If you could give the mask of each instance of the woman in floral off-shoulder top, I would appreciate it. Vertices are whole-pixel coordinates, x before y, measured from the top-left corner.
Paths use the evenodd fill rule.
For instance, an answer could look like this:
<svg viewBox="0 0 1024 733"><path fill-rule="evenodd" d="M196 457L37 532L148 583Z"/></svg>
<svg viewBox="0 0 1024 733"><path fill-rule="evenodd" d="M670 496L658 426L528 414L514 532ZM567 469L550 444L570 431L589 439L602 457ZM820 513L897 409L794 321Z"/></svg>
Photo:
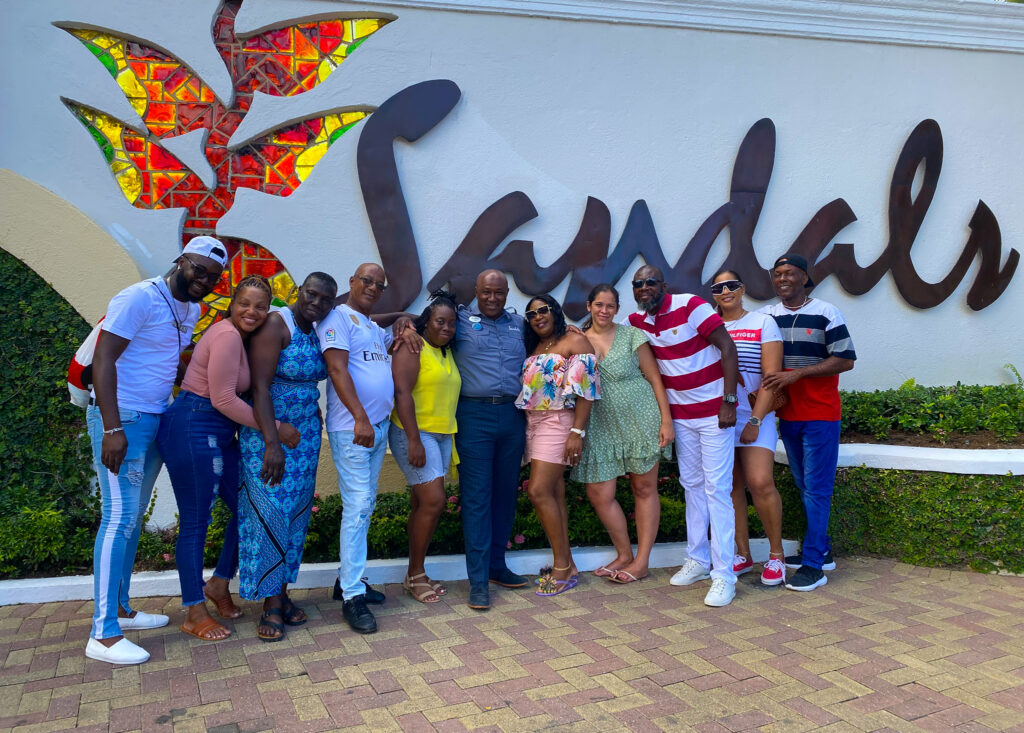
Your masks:
<svg viewBox="0 0 1024 733"><path fill-rule="evenodd" d="M527 453L531 466L528 494L551 546L553 554L553 568L541 571L536 593L540 596L557 595L577 586L579 576L570 551L565 500L564 466L577 466L582 450L583 440L593 401L601 398L594 351L585 335L568 331L560 305L549 294L530 299L525 315L530 328L524 336L528 356L523 365L523 387L515 404L527 415Z"/></svg>

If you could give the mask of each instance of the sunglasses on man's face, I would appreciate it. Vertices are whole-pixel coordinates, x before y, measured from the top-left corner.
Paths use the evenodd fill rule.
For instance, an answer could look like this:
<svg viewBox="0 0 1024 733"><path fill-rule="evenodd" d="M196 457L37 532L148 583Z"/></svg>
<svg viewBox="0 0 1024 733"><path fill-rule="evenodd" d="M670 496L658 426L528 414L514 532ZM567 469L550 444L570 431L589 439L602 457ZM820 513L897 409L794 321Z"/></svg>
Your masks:
<svg viewBox="0 0 1024 733"><path fill-rule="evenodd" d="M532 320L538 316L546 315L552 312L552 307L545 305L533 310L528 310L524 313L527 320Z"/></svg>
<svg viewBox="0 0 1024 733"><path fill-rule="evenodd" d="M716 283L711 286L711 292L716 295L720 295L727 291L730 292L734 292L740 289L743 285L739 280L727 280Z"/></svg>
<svg viewBox="0 0 1024 733"><path fill-rule="evenodd" d="M645 286L654 288L663 283L659 278L649 277L645 279L632 280L631 283L633 289L639 289Z"/></svg>
<svg viewBox="0 0 1024 733"><path fill-rule="evenodd" d="M221 275L220 271L213 273L209 271L204 267L195 263L187 254L180 256L189 263L192 269L192 279L200 282L213 283L217 283L220 279Z"/></svg>
<svg viewBox="0 0 1024 733"><path fill-rule="evenodd" d="M363 283L364 287L368 288L372 286L376 287L378 291L382 292L386 290L387 286L385 282L375 280L371 278L357 275L355 277Z"/></svg>

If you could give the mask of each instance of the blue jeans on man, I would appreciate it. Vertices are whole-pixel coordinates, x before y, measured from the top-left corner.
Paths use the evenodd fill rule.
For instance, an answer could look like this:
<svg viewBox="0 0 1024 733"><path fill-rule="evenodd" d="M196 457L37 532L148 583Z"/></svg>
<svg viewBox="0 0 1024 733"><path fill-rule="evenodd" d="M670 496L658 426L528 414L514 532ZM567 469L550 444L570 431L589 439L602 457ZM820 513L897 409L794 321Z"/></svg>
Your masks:
<svg viewBox="0 0 1024 733"><path fill-rule="evenodd" d="M791 472L804 504L807 526L802 545L802 564L820 570L826 554L831 551L831 542L828 532L829 519L838 459L840 432L840 421L795 421L779 420L779 433L785 447Z"/></svg>
<svg viewBox="0 0 1024 733"><path fill-rule="evenodd" d="M161 466L161 458L155 442L161 415L124 409L120 410L120 418L127 444L127 452L116 476L100 462L104 426L98 406L89 406L86 415L87 424L102 501L102 517L94 545L94 612L91 637L97 639L117 637L123 634L118 621L118 606L130 615L132 611L129 594L131 577L144 514L148 507L153 488Z"/></svg>
<svg viewBox="0 0 1024 733"><path fill-rule="evenodd" d="M458 432L455 439L459 460L460 499L467 571L470 587L487 589L491 574L506 570L505 554L514 521L519 474L525 447L525 418L512 402L493 404L473 402L464 399L459 401L457 411Z"/></svg>
<svg viewBox="0 0 1024 733"><path fill-rule="evenodd" d="M238 567L238 534L237 507L240 476L240 454L236 433L239 425L219 412L208 398L183 390L162 417L157 442L169 474L178 508L179 526L175 555L179 575L183 607L205 603L203 574L205 545L213 505L219 495L232 513L224 532L223 543L214 575L229 580L234 577Z"/></svg>
<svg viewBox="0 0 1024 733"><path fill-rule="evenodd" d="M367 535L371 518L376 504L379 477L387 448L389 419L386 418L373 426L374 434L374 445L368 448L354 443L354 431L332 431L328 433L333 459L337 472L343 511L340 528L339 581L343 596L346 601L366 593L366 589L361 579L365 574L367 558Z"/></svg>

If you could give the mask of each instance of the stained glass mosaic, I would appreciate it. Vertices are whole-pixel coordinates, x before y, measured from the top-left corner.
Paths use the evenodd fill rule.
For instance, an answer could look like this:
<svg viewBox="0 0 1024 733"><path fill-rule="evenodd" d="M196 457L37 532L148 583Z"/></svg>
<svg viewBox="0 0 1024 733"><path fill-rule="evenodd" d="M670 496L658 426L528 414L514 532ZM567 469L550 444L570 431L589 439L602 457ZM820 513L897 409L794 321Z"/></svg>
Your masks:
<svg viewBox="0 0 1024 733"><path fill-rule="evenodd" d="M107 31L67 27L108 70L146 126L139 131L112 116L81 103L64 101L98 143L118 186L132 205L144 209L185 208L187 212L183 232L183 242L199 234L215 235L217 222L231 207L238 188L249 188L279 196L288 196L300 186L333 143L373 110L360 104L286 126L233 151L226 145L243 119L257 91L274 96L294 96L321 84L362 42L390 21L384 18L322 20L273 29L244 39L235 35L234 22L242 0L228 0L219 7L213 25L213 41L232 78L235 95L231 108L223 104L197 74L169 53ZM228 247L231 261L215 291L206 300L207 308L196 329L195 339L225 312L234 284L250 273L270 277L276 298L285 303L295 300L295 281L272 252L254 243L220 237ZM203 150L217 177L212 189L162 145L160 140L202 129L209 131Z"/></svg>

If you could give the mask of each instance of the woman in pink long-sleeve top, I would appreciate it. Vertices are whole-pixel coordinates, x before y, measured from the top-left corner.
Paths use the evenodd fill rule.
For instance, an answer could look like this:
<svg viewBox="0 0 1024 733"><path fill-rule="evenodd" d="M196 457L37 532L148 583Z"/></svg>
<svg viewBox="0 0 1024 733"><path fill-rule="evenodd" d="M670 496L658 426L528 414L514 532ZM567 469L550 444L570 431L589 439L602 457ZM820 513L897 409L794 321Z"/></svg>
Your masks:
<svg viewBox="0 0 1024 733"><path fill-rule="evenodd" d="M179 520L176 559L186 616L181 631L211 642L229 637L231 631L211 617L204 600L212 600L222 618L233 619L243 614L231 598L228 585L238 566L238 534L236 513L239 484L239 452L236 434L239 424L259 429L250 405L238 396L249 389L251 379L245 344L249 336L263 325L269 313L272 292L266 279L256 276L243 279L236 287L227 318L208 329L196 347L176 400L163 415L158 435L158 444L168 470L178 506ZM219 495L232 512L214 575L203 587L203 556L212 505ZM299 435L287 422L277 425L282 442L291 446Z"/></svg>

